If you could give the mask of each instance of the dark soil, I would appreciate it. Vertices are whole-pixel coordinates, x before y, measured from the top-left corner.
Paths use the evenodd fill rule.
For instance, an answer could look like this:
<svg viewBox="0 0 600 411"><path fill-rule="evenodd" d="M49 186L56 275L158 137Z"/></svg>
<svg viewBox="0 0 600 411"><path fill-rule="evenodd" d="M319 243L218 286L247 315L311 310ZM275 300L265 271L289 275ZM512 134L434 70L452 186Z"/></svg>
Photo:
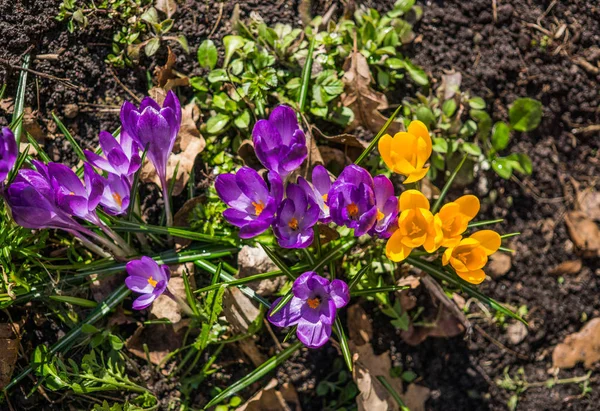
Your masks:
<svg viewBox="0 0 600 411"><path fill-rule="evenodd" d="M406 54L438 79L444 70L454 69L463 73L463 89L485 98L496 120L506 120L509 106L517 97L528 96L542 101L545 113L541 126L532 133L515 135L508 151L527 152L534 162L534 175L505 182L490 174L477 183L478 193L495 199L484 204L484 218L505 218L500 231L523 233L509 244L516 250L511 269L504 277L486 282L480 288L491 297L515 307L527 305L530 328L526 340L515 346L509 342L505 329L488 320L476 322L486 334L474 330L471 338L429 339L416 347L407 346L389 324L389 319L374 310L375 347L379 352L390 350L396 362L420 376L420 383L433 390L427 409L478 410L504 410L511 393L495 385L506 367L513 377L521 366L528 382L547 380L553 347L581 327L583 318L600 317L600 266L598 260L584 260L584 268L577 276L566 276L563 284L547 273L555 265L578 257L563 220L565 212L574 208L571 178L585 187L600 188L599 133L581 134L573 130L600 122L600 75L577 63L578 58L589 59L592 65L598 64L592 48L600 46L600 7L596 1L578 0L566 2L519 0L436 1L423 3L424 17L415 30L417 38ZM38 112L38 120L49 137L45 146L55 161L75 161L73 154L50 119L54 110L83 147L92 147L100 130L114 130L118 124L118 108L123 100L143 97L148 89L146 73L165 62L165 50L152 59L144 58L135 69L111 69L104 61L110 50L114 28L111 20L97 16L84 31L67 32L64 24L54 20L60 0L0 1L0 74L8 85L6 96L14 96L19 71L8 66L18 66L21 55L32 52L31 69L75 83L74 90L60 81L30 74L25 103ZM187 35L191 50L188 56L176 45L179 72L201 74L195 59L198 44L214 29L221 3L187 0L175 15L174 33ZM289 379L296 385L305 409L319 409L322 405L313 388L326 373L334 353L331 347L319 352L304 352L302 358L295 358L276 374L280 379ZM596 410L600 397L596 382L589 396L579 399L580 388L575 384L530 389L520 396L519 409ZM300 25L297 1L284 0L254 1L239 2L241 19L256 11L269 23L279 22ZM224 2L220 21L212 37L217 43L231 29L229 21L235 2ZM555 34L564 23L568 32L543 47L545 29ZM18 403L25 409L35 404L45 409L49 406L41 396L35 401ZM364 2L381 10L388 10L393 0ZM64 118L67 104L77 104L78 114L72 119ZM314 2L313 11L323 13L334 1ZM560 378L585 374L582 367L560 373ZM58 53L58 60L38 60L35 56ZM10 118L0 116L0 124L7 124ZM264 337L265 355L269 344ZM340 2L337 13L345 6Z"/></svg>

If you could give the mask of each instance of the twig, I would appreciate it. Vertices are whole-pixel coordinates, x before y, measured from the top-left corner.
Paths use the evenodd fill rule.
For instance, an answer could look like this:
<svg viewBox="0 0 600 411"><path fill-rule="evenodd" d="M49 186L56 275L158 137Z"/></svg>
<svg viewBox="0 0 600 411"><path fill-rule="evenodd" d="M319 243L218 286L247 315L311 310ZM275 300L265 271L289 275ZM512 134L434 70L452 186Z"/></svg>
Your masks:
<svg viewBox="0 0 600 411"><path fill-rule="evenodd" d="M492 0L492 4L493 18L494 23L497 23L497 0Z"/></svg>
<svg viewBox="0 0 600 411"><path fill-rule="evenodd" d="M219 13L217 19L217 20L210 33L207 38L211 38L214 33L219 25L223 14L223 7L224 2L220 2L219 5Z"/></svg>
<svg viewBox="0 0 600 411"><path fill-rule="evenodd" d="M443 305L456 317L465 328L466 336L469 337L472 332L472 326L470 322L466 317L464 313L460 310L454 302L450 300L438 282L433 279L430 275L425 273L425 275L421 278L421 282L423 283L433 296L435 296L440 302Z"/></svg>
<svg viewBox="0 0 600 411"><path fill-rule="evenodd" d="M275 343L279 351L283 351L284 348L281 345L279 341L273 331L269 323L266 319L263 319L265 325L271 337Z"/></svg>
<svg viewBox="0 0 600 411"><path fill-rule="evenodd" d="M81 88L72 83L66 78L61 78L48 74L44 73L31 69L11 64L10 61L4 59L0 59L0 64L6 67L14 70L18 70L25 71L34 75L51 80L61 82L67 87L74 89L78 89Z"/></svg>
<svg viewBox="0 0 600 411"><path fill-rule="evenodd" d="M141 99L136 95L127 87L122 83L118 77L117 77L112 68L109 67L109 70L111 74L117 83L133 98L139 103L141 102Z"/></svg>
<svg viewBox="0 0 600 411"><path fill-rule="evenodd" d="M525 360L529 360L529 357L519 353L507 347L492 337L479 326L480 325L475 324L473 327L485 338L487 339L495 345L502 350L507 352L515 356L520 359Z"/></svg>

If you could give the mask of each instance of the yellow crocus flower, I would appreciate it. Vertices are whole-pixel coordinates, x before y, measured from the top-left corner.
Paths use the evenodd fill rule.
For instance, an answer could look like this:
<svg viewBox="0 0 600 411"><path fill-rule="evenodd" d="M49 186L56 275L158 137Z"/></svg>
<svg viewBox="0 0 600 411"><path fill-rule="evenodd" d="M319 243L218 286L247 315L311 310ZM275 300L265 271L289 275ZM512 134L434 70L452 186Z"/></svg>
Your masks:
<svg viewBox="0 0 600 411"><path fill-rule="evenodd" d="M470 221L476 216L480 209L480 203L477 197L473 195L465 195L452 202L445 204L441 209L438 214L442 222L442 230L443 234L442 247L455 247L460 241L464 232L465 232Z"/></svg>
<svg viewBox="0 0 600 411"><path fill-rule="evenodd" d="M423 122L416 120L410 123L407 132L402 132L396 133L393 138L388 134L384 135L380 140L378 144L379 151L386 165L394 172L406 176L405 184L415 182L423 178L427 172L430 166L424 167L431 155L432 151L432 142L427 128Z"/></svg>
<svg viewBox="0 0 600 411"><path fill-rule="evenodd" d="M488 260L488 256L496 252L501 244L501 238L499 234L491 230L484 230L473 233L469 238L462 239L456 246L446 249L442 257L442 262L444 266L450 263L458 275L464 280L473 284L480 284L485 278L485 274L482 269L486 264Z"/></svg>
<svg viewBox="0 0 600 411"><path fill-rule="evenodd" d="M420 192L416 190L408 190L403 192L399 199L399 206L400 214L398 218L398 227L388 240L386 247L386 254L390 260L397 262L402 261L408 257L413 249L418 247L423 246L427 252L433 252L439 247L443 238L442 227L442 223L439 217L432 214L430 210L430 204L426 197Z"/></svg>

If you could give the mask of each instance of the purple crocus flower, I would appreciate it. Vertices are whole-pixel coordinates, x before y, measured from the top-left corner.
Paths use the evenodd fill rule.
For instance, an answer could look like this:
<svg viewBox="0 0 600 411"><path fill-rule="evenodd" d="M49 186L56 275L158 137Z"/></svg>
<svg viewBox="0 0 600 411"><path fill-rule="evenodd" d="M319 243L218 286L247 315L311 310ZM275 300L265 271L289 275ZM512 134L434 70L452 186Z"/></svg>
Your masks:
<svg viewBox="0 0 600 411"><path fill-rule="evenodd" d="M243 167L234 174L228 173L217 176L215 186L218 195L229 207L223 214L226 220L231 224L240 228L239 236L244 239L251 238L260 234L267 230L274 220L276 211L282 199L283 189L281 180L277 174L270 172L268 176L271 187L270 191L263 179L255 170L248 167Z"/></svg>
<svg viewBox="0 0 600 411"><path fill-rule="evenodd" d="M22 227L33 229L51 228L76 229L80 226L70 216L59 208L55 203L54 191L48 177L48 171L45 165L36 161L32 161L37 170L29 169L20 169L13 182L8 188L6 192L6 200L11 210L14 220Z"/></svg>
<svg viewBox="0 0 600 411"><path fill-rule="evenodd" d="M273 224L273 231L277 239L280 246L284 248L306 248L312 243L314 235L312 228L318 220L320 212L318 205L313 201L299 185L291 183L287 185L286 192L287 198L282 201L278 209L277 216Z"/></svg>
<svg viewBox="0 0 600 411"><path fill-rule="evenodd" d="M308 183L303 177L298 177L298 183L300 186L306 193L318 206L320 210L319 221L325 223L330 222L330 211L328 205L327 206L328 195L331 185L331 180L328 172L325 167L318 165L314 167L312 174L312 184Z"/></svg>
<svg viewBox="0 0 600 411"><path fill-rule="evenodd" d="M14 165L18 155L18 149L14 135L8 127L3 127L0 131L0 183L4 181Z"/></svg>
<svg viewBox="0 0 600 411"><path fill-rule="evenodd" d="M85 185L71 169L63 164L53 163L48 163L48 173L51 179L56 198L56 202L61 209L67 213L97 224L98 219L95 210L101 199L104 192L105 184L105 180L95 172L89 164L84 164L84 177Z"/></svg>
<svg viewBox="0 0 600 411"><path fill-rule="evenodd" d="M149 97L143 99L138 110L131 102L126 102L122 105L120 116L123 129L139 146L143 150L148 147L147 156L155 167L162 184L166 186L166 172L167 160L173 149L174 143L180 128L181 118L181 107L178 99L173 92L169 91L161 108L158 103Z"/></svg>
<svg viewBox="0 0 600 411"><path fill-rule="evenodd" d="M141 159L139 153L140 147L124 129L120 134L120 141L118 142L109 132L103 131L99 133L99 142L105 157L99 155L88 150L84 150L87 160L94 166L109 173L115 174L119 176L130 177L138 170L141 164Z"/></svg>
<svg viewBox="0 0 600 411"><path fill-rule="evenodd" d="M108 214L115 215L119 215L124 213L128 210L130 195L130 186L128 180L125 176L121 176L110 173L108 176L100 203Z"/></svg>
<svg viewBox="0 0 600 411"><path fill-rule="evenodd" d="M330 281L314 272L305 272L294 281L292 291L294 295L289 303L272 316L269 310L268 318L271 323L277 326L282 327L297 325L297 336L308 348L318 348L324 345L330 337L337 310L345 306L350 298L348 286L344 281L337 279ZM280 298L275 301L274 306L282 299Z"/></svg>
<svg viewBox="0 0 600 411"><path fill-rule="evenodd" d="M253 139L256 155L261 162L268 170L273 171L280 175L281 179L285 180L290 173L298 168L307 157L307 151L305 134L299 127L297 120L296 113L288 106L282 105L275 108L271 113L268 120L259 120L255 125L253 129Z"/></svg>
<svg viewBox="0 0 600 411"><path fill-rule="evenodd" d="M398 199L395 195L393 185L389 179L383 175L374 176L374 192L377 211L376 223L369 231L370 235L374 236L376 235L383 238L389 238L392 233L391 231L394 226L393 222L397 220L398 212Z"/></svg>
<svg viewBox="0 0 600 411"><path fill-rule="evenodd" d="M339 225L343 225L354 229L354 233L357 237L366 233L373 227L377 220L377 208L375 204L374 183L372 178L366 170L356 165L352 165L345 167L337 180L333 183L328 195L327 205L329 206L332 220Z"/></svg>
<svg viewBox="0 0 600 411"><path fill-rule="evenodd" d="M154 300L166 291L168 292L167 287L171 274L168 265L159 265L151 258L144 256L138 260L134 260L127 263L126 268L128 276L125 280L126 285L131 291L142 294L132 303L132 308L136 310L143 310L152 304Z"/></svg>

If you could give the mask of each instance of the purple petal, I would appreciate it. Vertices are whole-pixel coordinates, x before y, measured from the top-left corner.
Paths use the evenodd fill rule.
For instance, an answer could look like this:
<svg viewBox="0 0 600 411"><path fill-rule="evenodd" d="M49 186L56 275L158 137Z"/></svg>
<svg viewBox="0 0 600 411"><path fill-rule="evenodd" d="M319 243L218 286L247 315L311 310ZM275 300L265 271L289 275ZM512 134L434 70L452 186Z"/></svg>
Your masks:
<svg viewBox="0 0 600 411"><path fill-rule="evenodd" d="M287 187L286 191L287 197L290 200L294 203L295 210L300 213L304 213L308 206L308 202L304 190L296 184L290 183Z"/></svg>
<svg viewBox="0 0 600 411"><path fill-rule="evenodd" d="M217 176L215 183L215 188L220 199L231 207L238 209L245 209L251 205L250 199L244 195L238 186L236 180L236 175L228 173Z"/></svg>
<svg viewBox="0 0 600 411"><path fill-rule="evenodd" d="M301 318L298 323L297 336L304 345L310 348L318 348L324 345L329 339L331 335L331 324L324 324L319 322L315 323L308 322Z"/></svg>
<svg viewBox="0 0 600 411"><path fill-rule="evenodd" d="M343 280L336 279L331 282L330 287L330 296L335 305L337 309L344 307L348 303L350 296L348 286Z"/></svg>
<svg viewBox="0 0 600 411"><path fill-rule="evenodd" d="M147 96L140 102L139 112L143 112L147 107L151 107L157 111L160 111L161 107L160 106L155 100L148 96Z"/></svg>
<svg viewBox="0 0 600 411"><path fill-rule="evenodd" d="M88 210L93 211L98 205L102 198L107 181L101 176L96 173L90 165L86 163L84 166L84 178L86 186L86 190L88 205Z"/></svg>
<svg viewBox="0 0 600 411"><path fill-rule="evenodd" d="M157 263L152 259L146 256L142 256L140 260L132 260L126 264L126 269L127 273L131 276L135 276L147 278L151 276L158 281L164 279L162 273L160 273L159 267ZM157 278L160 276L160 279Z"/></svg>
<svg viewBox="0 0 600 411"><path fill-rule="evenodd" d="M281 138L284 145L289 145L295 131L299 128L296 114L292 108L281 104L272 111L269 117L269 123L276 128Z"/></svg>
<svg viewBox="0 0 600 411"><path fill-rule="evenodd" d="M134 301L132 305L132 308L136 310L142 310L146 308L151 305L158 296L158 295L151 293L149 294L145 294L139 297L135 300Z"/></svg>
<svg viewBox="0 0 600 411"><path fill-rule="evenodd" d="M48 170L49 174L58 185L65 188L68 193L75 193L73 195L86 196L86 192L83 184L74 172L68 167L62 164L54 163L50 162L52 163L48 163Z"/></svg>
<svg viewBox="0 0 600 411"><path fill-rule="evenodd" d="M125 280L127 287L134 292L143 294L152 293L155 289L150 283L146 277L134 276L128 276Z"/></svg>
<svg viewBox="0 0 600 411"><path fill-rule="evenodd" d="M257 219L240 228L239 237L243 239L247 239L252 238L262 233L268 229L272 222L273 218L266 219Z"/></svg>
<svg viewBox="0 0 600 411"><path fill-rule="evenodd" d="M238 227L243 227L251 221L255 219L255 216L251 215L244 211L233 208L228 208L223 213L224 218L231 224Z"/></svg>
<svg viewBox="0 0 600 411"><path fill-rule="evenodd" d="M88 150L84 150L84 153L88 162L94 166L102 170L110 172L115 172L111 164L106 159L95 153Z"/></svg>
<svg viewBox="0 0 600 411"><path fill-rule="evenodd" d="M375 199L377 206L381 209L385 205L387 201L390 197L394 197L394 188L391 182L385 175L379 175L373 178L374 184L374 189Z"/></svg>
<svg viewBox="0 0 600 411"><path fill-rule="evenodd" d="M281 158L281 164L284 170L288 173L295 170L300 167L306 158L308 153L307 148L305 144L295 144L289 148L289 151L282 160Z"/></svg>
<svg viewBox="0 0 600 411"><path fill-rule="evenodd" d="M279 297L273 304L272 307L267 316L268 320L273 324L279 327L284 327L291 326L297 324L300 318L301 313L301 309L304 303L300 298L292 297L291 301L283 307L283 308L273 315L271 315L272 310L278 303L283 297Z"/></svg>
<svg viewBox="0 0 600 411"><path fill-rule="evenodd" d="M309 271L304 273L297 278L296 279L292 287L293 294L298 298L304 300L309 299L312 291L309 287L308 283L310 279L317 275L316 272Z"/></svg>
<svg viewBox="0 0 600 411"><path fill-rule="evenodd" d="M358 225L355 229L355 236L358 237L363 235L373 227L376 221L377 213L377 207L372 207L369 211L364 214L359 218Z"/></svg>
<svg viewBox="0 0 600 411"><path fill-rule="evenodd" d="M322 196L328 193L331 186L331 182L329 174L326 168L322 165L318 165L313 168L312 174L312 184L321 195Z"/></svg>
<svg viewBox="0 0 600 411"><path fill-rule="evenodd" d="M274 198L277 205L282 201L283 197L283 184L281 178L276 172L270 171L268 174L268 179L270 187L270 195Z"/></svg>
<svg viewBox="0 0 600 411"><path fill-rule="evenodd" d="M180 102L173 91L171 89L167 94L167 95L163 103L163 107L169 108L172 110L176 117L178 123L182 122L181 121L181 115L182 117Z"/></svg>
<svg viewBox="0 0 600 411"><path fill-rule="evenodd" d="M242 167L236 174L236 182L241 192L253 202L265 205L268 197L269 197L269 192L266 184L262 177L254 170L249 167Z"/></svg>
<svg viewBox="0 0 600 411"><path fill-rule="evenodd" d="M277 129L267 120L262 119L257 122L254 127L252 132L255 149L259 160L263 161L259 155L259 152L264 153L270 151L275 148L279 148L283 145L282 138Z"/></svg>

